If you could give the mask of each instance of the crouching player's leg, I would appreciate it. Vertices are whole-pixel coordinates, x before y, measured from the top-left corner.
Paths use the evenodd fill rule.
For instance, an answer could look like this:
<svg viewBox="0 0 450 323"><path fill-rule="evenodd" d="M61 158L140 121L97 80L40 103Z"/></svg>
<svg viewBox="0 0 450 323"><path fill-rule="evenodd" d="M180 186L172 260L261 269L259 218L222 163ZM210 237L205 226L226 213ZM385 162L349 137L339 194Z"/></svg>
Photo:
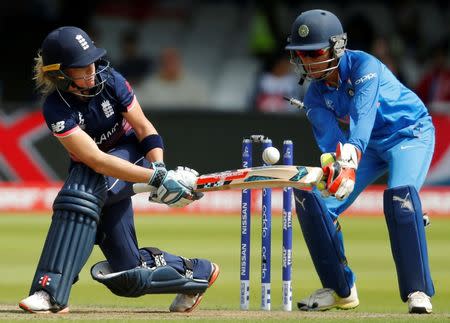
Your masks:
<svg viewBox="0 0 450 323"><path fill-rule="evenodd" d="M82 164L76 164L72 169L69 176L54 202L53 207L53 217L31 287L29 296L21 301L18 305L26 311L34 313L61 313L68 312L68 300L72 285L77 279L78 275L92 251L95 240L97 226L106 195L106 182L104 176L96 173Z"/></svg>
<svg viewBox="0 0 450 323"><path fill-rule="evenodd" d="M331 215L326 206L323 200L317 193L310 191L295 190L296 211L303 235L316 270L321 281L323 288L318 290L308 297L300 301L298 304L299 309L307 311L312 310L326 310L334 308L343 309L349 309L357 307L359 304L355 283L355 278L353 273L348 266L344 251L342 235L339 224Z"/></svg>
<svg viewBox="0 0 450 323"><path fill-rule="evenodd" d="M156 248L145 248L139 249L135 231L133 210L131 198L128 197L109 205L109 200L104 208L98 231L98 243L107 260L98 263L92 267L91 274L93 278L107 287L116 295L126 297L136 297L147 294L179 293L170 307L170 311L185 312L192 311L200 302L206 289L213 284L219 273L219 267L205 259L188 259L167 253ZM121 186L117 185L108 191L109 195Z"/></svg>
<svg viewBox="0 0 450 323"><path fill-rule="evenodd" d="M384 212L389 233L392 253L396 267L401 298L404 302L408 302L409 313L432 313L432 307L430 297L434 295L434 288L429 268L427 246L421 204L418 193L414 186L406 185L387 189L384 193Z"/></svg>
<svg viewBox="0 0 450 323"><path fill-rule="evenodd" d="M139 250L141 260L141 264L134 268L117 272L112 269L108 261L102 261L94 265L91 269L91 274L94 279L103 284L115 294L119 296L128 297L138 297L147 294L159 294L178 293L170 307L170 311L175 312L189 312L198 306L207 288L213 284L219 275L219 266L205 259L189 259L171 254L154 247L147 247Z"/></svg>

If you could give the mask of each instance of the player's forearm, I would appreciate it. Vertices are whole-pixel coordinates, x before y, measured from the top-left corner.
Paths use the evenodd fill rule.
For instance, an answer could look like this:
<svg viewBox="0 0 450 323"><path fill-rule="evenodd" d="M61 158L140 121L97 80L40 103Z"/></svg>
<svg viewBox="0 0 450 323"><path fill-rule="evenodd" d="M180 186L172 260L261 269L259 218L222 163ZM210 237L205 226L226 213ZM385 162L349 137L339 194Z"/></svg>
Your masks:
<svg viewBox="0 0 450 323"><path fill-rule="evenodd" d="M153 170L136 165L124 160L114 156L104 153L101 157L94 160L87 161L86 164L98 173L99 173L126 181L131 182L135 182L148 183L153 173Z"/></svg>
<svg viewBox="0 0 450 323"><path fill-rule="evenodd" d="M146 154L146 159L152 162L157 161L163 161L163 149L159 148L155 148L151 150Z"/></svg>

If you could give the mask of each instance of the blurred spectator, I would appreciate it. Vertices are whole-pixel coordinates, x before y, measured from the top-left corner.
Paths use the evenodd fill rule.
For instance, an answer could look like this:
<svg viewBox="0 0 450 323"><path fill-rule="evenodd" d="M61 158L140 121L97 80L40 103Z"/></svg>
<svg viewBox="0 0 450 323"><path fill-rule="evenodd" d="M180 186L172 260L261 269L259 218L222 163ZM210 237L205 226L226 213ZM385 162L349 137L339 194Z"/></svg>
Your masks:
<svg viewBox="0 0 450 323"><path fill-rule="evenodd" d="M395 76L403 83L404 79L402 74L399 68L397 58L393 51L391 44L385 37L376 37L372 44L370 52L388 67Z"/></svg>
<svg viewBox="0 0 450 323"><path fill-rule="evenodd" d="M153 67L153 62L150 57L140 54L139 52L138 31L134 28L125 31L120 39L121 43L121 60L117 63L117 68L129 82L132 86L138 86L144 78L151 74Z"/></svg>
<svg viewBox="0 0 450 323"><path fill-rule="evenodd" d="M449 61L449 47L448 38L445 38L430 50L430 59L428 67L423 75L416 88L416 92L419 96L430 109L432 112L443 112L450 113L450 69L448 59Z"/></svg>
<svg viewBox="0 0 450 323"><path fill-rule="evenodd" d="M136 87L135 91L138 96L141 105L145 108L153 107L166 109L171 108L175 109L180 108L196 109L201 108L206 108L209 103L208 89L206 82L195 77L192 73L188 73L184 70L181 57L177 48L164 48L161 53L157 71L143 81L140 86Z"/></svg>
<svg viewBox="0 0 450 323"><path fill-rule="evenodd" d="M281 113L294 112L297 110L283 98L285 96L290 97L294 97L298 99L302 99L301 95L306 90L305 85L301 87L298 84L298 77L293 71L293 66L285 55L290 55L285 51L281 53L274 54L272 58L267 61L266 67L257 82L257 86L254 101L256 110L260 112L272 112Z"/></svg>
<svg viewBox="0 0 450 323"><path fill-rule="evenodd" d="M416 86L421 74L421 67L419 64L418 58L421 54L419 51L427 46L424 46L425 42L421 37L422 33L420 31L423 26L423 22L420 18L419 7L416 0L394 0L389 3L389 8L395 15L394 24L396 29L391 32L395 34L397 46L399 46L399 56L401 59L399 62L399 68L402 72L404 79L405 85L412 88Z"/></svg>
<svg viewBox="0 0 450 323"><path fill-rule="evenodd" d="M348 41L347 48L351 49L355 49L362 50L368 52L370 51L370 47L373 42L375 35L374 28L370 21L367 17L360 13L354 13L347 18L343 23L344 29L348 36Z"/></svg>
<svg viewBox="0 0 450 323"><path fill-rule="evenodd" d="M417 46L418 42L421 43L423 39L420 39L421 32L420 31L421 25L421 21L420 17L419 8L416 4L417 2L414 0L394 0L391 4L391 9L395 14L395 23L396 31L398 32L407 52L410 54L415 55L420 46Z"/></svg>
<svg viewBox="0 0 450 323"><path fill-rule="evenodd" d="M252 55L257 58L264 60L270 57L277 48L285 42L285 38L281 39L282 33L279 26L279 22L277 19L278 3L275 1L264 0L255 2L254 14L250 22L250 46Z"/></svg>

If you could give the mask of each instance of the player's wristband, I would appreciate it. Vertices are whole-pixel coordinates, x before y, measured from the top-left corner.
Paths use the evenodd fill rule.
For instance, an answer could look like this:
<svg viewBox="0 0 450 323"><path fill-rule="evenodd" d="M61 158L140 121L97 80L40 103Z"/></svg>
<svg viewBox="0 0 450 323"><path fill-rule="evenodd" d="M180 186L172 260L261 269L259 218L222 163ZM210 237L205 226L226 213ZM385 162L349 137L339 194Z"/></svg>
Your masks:
<svg viewBox="0 0 450 323"><path fill-rule="evenodd" d="M144 156L150 151L155 148L159 148L164 149L164 146L162 138L159 134L152 134L142 139L142 140L139 144L141 149L143 152Z"/></svg>

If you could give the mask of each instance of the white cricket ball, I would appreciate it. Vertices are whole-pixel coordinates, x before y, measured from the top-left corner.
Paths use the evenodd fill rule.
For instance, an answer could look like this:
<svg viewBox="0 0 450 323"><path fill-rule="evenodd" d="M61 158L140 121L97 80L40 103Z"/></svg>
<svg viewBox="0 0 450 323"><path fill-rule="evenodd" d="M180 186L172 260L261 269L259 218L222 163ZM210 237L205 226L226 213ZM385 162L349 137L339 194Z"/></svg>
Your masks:
<svg viewBox="0 0 450 323"><path fill-rule="evenodd" d="M266 164L270 164L270 165L274 164L278 162L280 158L280 153L278 149L274 147L269 147L265 149L264 150L262 156L263 160Z"/></svg>

